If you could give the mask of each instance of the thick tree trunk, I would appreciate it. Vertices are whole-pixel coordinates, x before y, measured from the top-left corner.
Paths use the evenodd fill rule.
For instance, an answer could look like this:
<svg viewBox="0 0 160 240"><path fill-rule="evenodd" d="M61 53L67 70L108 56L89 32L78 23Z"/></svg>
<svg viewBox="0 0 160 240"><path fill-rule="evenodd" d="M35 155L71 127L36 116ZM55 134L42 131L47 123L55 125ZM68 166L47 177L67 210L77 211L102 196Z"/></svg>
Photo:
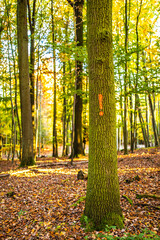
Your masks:
<svg viewBox="0 0 160 240"><path fill-rule="evenodd" d="M118 178L117 171L117 161L116 138L116 128L115 101L114 80L113 59L112 40L112 0L88 0L88 44L89 66L89 96L90 108L89 137L90 135L89 144L89 155L88 178L87 192L84 215L85 215L93 222L95 229L101 229L107 225L115 225L118 227L123 227L122 213L120 206L120 199Z"/></svg>
<svg viewBox="0 0 160 240"><path fill-rule="evenodd" d="M33 136L32 121L31 106L30 97L29 76L28 50L28 46L27 25L27 0L18 0L17 5L17 24L18 46L18 50L19 70L20 88L21 110L22 132L22 155L21 166L25 166L32 165L34 164L33 149Z"/></svg>

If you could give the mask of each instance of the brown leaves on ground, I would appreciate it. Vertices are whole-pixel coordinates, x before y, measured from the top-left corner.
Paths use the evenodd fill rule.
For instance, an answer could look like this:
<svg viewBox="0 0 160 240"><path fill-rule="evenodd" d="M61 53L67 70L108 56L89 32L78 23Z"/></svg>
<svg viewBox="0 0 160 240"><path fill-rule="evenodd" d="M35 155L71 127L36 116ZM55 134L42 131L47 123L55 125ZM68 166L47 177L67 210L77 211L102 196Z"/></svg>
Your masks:
<svg viewBox="0 0 160 240"><path fill-rule="evenodd" d="M86 193L87 181L83 180L77 181L77 174L80 169L86 173L88 165L87 159L75 160L74 165L70 167L69 160L64 160L67 164L61 165L57 164L49 166L49 163L63 163L63 159L59 160L49 158L39 158L36 164L41 164L41 167L26 169L17 169L17 162L12 166L8 161L0 161L1 173L10 173L10 177L1 178L0 191L0 201L1 205L0 212L0 239L71 239L84 239L86 235L91 237L87 239L95 239L96 232L88 233L81 227L80 218L83 213L85 203L84 198ZM139 234L141 230L147 228L158 234L159 199L153 198L145 198L137 199L135 194L141 194L160 195L159 188L159 178L160 148L151 150L142 149L126 156L122 155L118 155L119 163L119 167L118 171L120 186L121 204L125 220L125 229L119 230L112 230L112 235L119 236L123 236L124 232L128 232L134 234ZM42 166L42 163L48 163L47 167ZM10 170L6 172L7 166ZM127 179L132 180L127 182Z"/></svg>

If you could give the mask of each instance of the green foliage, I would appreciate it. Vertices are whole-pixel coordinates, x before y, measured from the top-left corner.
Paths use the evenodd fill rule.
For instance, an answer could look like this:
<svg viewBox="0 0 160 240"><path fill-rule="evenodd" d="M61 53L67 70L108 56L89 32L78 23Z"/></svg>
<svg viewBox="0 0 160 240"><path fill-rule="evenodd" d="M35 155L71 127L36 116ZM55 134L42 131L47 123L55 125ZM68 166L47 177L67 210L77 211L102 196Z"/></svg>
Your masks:
<svg viewBox="0 0 160 240"><path fill-rule="evenodd" d="M128 202L132 205L133 205L133 203L132 199L131 199L125 195L122 196L122 197L127 199Z"/></svg>
<svg viewBox="0 0 160 240"><path fill-rule="evenodd" d="M22 210L21 209L18 213L18 217L20 218L21 216L25 214L26 211Z"/></svg>
<svg viewBox="0 0 160 240"><path fill-rule="evenodd" d="M94 225L92 221L86 216L83 214L80 220L81 221L82 227L84 227L86 232L90 232L94 230Z"/></svg>
<svg viewBox="0 0 160 240"><path fill-rule="evenodd" d="M71 204L71 208L72 206L76 206L75 207L86 199L86 196L82 196L84 197L81 197L77 200L79 201L75 201L77 202L72 205Z"/></svg>
<svg viewBox="0 0 160 240"><path fill-rule="evenodd" d="M149 240L153 239L155 240L159 240L160 238L158 235L153 232L149 230L146 229L144 230L139 234L138 235L134 235L127 233L123 236L122 237L118 237L113 235L109 235L104 233L99 233L95 234L95 238L93 239L99 239L106 240L104 239L111 240L115 240L113 239L122 240ZM90 239L90 236L85 236L85 239ZM109 227L110 230L116 228L113 226L111 227ZM108 226L107 228L107 232L108 232Z"/></svg>

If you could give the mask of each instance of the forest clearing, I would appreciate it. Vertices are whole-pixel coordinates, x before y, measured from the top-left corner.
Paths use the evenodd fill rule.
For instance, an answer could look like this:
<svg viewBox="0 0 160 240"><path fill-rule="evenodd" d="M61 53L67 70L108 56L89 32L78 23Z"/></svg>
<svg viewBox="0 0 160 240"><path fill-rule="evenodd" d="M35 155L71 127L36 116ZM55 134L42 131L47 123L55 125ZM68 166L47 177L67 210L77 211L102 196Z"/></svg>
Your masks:
<svg viewBox="0 0 160 240"><path fill-rule="evenodd" d="M86 156L79 159L75 159L73 165L70 164L70 159L57 159L50 157L38 158L35 167L27 168L17 168L18 164L16 160L13 166L9 160L0 161L1 174L11 174L0 179L1 183L0 190L0 199L1 203L0 216L0 239L4 240L11 239L71 239L121 239L150 239L160 239L159 219L160 207L159 203L160 199L159 183L160 177L160 148L151 148L149 149L140 149L129 155L124 155L119 152L118 157L118 172L120 187L121 206L124 217L125 226L122 230L118 229L106 228L106 231L95 231L91 232L82 226L80 219L83 213L86 193L87 180L77 180L77 174L79 170L88 173L88 160ZM135 238L145 229L151 230L154 233L148 235L142 234L141 238ZM132 234L132 238L127 237L123 238L127 234Z"/></svg>

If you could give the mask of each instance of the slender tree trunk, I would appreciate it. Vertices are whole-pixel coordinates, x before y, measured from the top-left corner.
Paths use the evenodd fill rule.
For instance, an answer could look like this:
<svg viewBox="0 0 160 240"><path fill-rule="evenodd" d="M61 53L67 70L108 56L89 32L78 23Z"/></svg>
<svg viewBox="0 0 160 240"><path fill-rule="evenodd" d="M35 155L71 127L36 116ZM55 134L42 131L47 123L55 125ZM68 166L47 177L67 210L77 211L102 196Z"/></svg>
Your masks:
<svg viewBox="0 0 160 240"><path fill-rule="evenodd" d="M9 9L6 7L7 10L7 16L8 20L7 25L7 31L8 47L8 54L9 70L9 79L10 85L9 83L10 94L11 110L12 119L12 123L11 140L12 156L12 163L14 162L15 152L15 145L16 131L16 127L15 118L13 102L12 91L12 74L10 55L10 45L12 45L10 36L10 22L9 13ZM7 7L6 1L5 3Z"/></svg>
<svg viewBox="0 0 160 240"><path fill-rule="evenodd" d="M154 134L155 147L156 146L160 145L159 144L159 141L158 136L156 124L154 112L154 109L152 101L151 96L152 95L148 94L148 98L149 102L150 110L152 118L152 126Z"/></svg>
<svg viewBox="0 0 160 240"><path fill-rule="evenodd" d="M79 154L84 154L83 150L82 137L82 81L83 75L82 77L83 69L83 65L82 60L80 60L76 59L76 79L75 86L76 90L75 103L75 125L74 144L74 155L76 156ZM84 0L75 0L75 4L74 9L76 21L76 37L77 47L80 47L80 49L83 45L83 10Z"/></svg>
<svg viewBox="0 0 160 240"><path fill-rule="evenodd" d="M66 98L65 93L66 95L65 90L65 71L66 73L65 68L65 62L63 62L63 96L64 94L63 101L63 148L62 153L63 157L65 155L66 141Z"/></svg>
<svg viewBox="0 0 160 240"><path fill-rule="evenodd" d="M71 117L70 112L69 110L67 113L68 118L67 116L67 138L66 143L67 141L66 151L66 155L68 155L70 151L69 150L69 139L71 139L70 143L71 147L71 158L72 156L72 149L73 141L72 143L73 138L72 140L73 128L72 131L71 130L71 126L73 118ZM72 79L71 73L72 75L71 69L71 65L70 58L68 62L69 70L70 82ZM69 106L72 105L72 98L70 98L68 106L69 104ZM74 104L74 99L73 101L73 106ZM70 123L71 121L71 125ZM69 133L71 132L71 134ZM73 108L74 110L74 107Z"/></svg>
<svg viewBox="0 0 160 240"><path fill-rule="evenodd" d="M40 74L40 85L39 89L40 87L39 92L40 90L39 95L39 122L38 120L39 124L39 132L38 130L39 134L39 136L38 140L39 138L38 149L38 155L40 158L41 154L41 119L42 105L42 84L41 75L41 71Z"/></svg>
<svg viewBox="0 0 160 240"><path fill-rule="evenodd" d="M64 156L66 153L66 137L67 133L66 122L67 107L66 92L66 65L65 59L64 57L63 66L63 96L64 94L63 99L63 146L62 155ZM68 22L69 24L68 18L66 23L65 30L65 42L67 45L68 39ZM64 56L66 55L64 51ZM69 19L69 14L68 17Z"/></svg>
<svg viewBox="0 0 160 240"><path fill-rule="evenodd" d="M1 117L0 120L0 160L2 160L2 145L3 147L2 140L2 132L1 134L2 129L1 122Z"/></svg>
<svg viewBox="0 0 160 240"><path fill-rule="evenodd" d="M129 103L130 101L130 149L133 154L134 148L134 130L133 126L134 128L133 123L133 99L132 92L130 92ZM129 78L129 88L131 89L130 75Z"/></svg>
<svg viewBox="0 0 160 240"><path fill-rule="evenodd" d="M124 128L123 132L124 140L124 154L128 154L128 150L127 147L128 143L128 139L127 122L127 86L128 70L128 55L127 57L128 53L128 15L127 4L127 0L125 0L125 68L124 85Z"/></svg>
<svg viewBox="0 0 160 240"><path fill-rule="evenodd" d="M77 54L75 62L75 72L76 76L75 85L76 92L75 101L75 121L74 126L75 124L74 143L74 155L77 156L80 154L84 154L83 150L82 135L82 81L83 75L82 77L83 71L83 64L82 60L79 59L79 55L77 51ZM75 39L78 47L81 49L83 45L83 10L84 0L76 0L72 1L68 0L68 1L73 8L74 12L75 19L76 25L76 30Z"/></svg>
<svg viewBox="0 0 160 240"><path fill-rule="evenodd" d="M34 157L36 154L35 144L36 140L35 117L35 78L34 74L35 58L35 30L36 12L36 0L33 0L33 11L31 15L30 2L31 1L27 0L28 10L28 15L30 31L31 35L30 48L30 59L29 70L30 84L31 106L32 114L32 118L33 136L33 141Z"/></svg>
<svg viewBox="0 0 160 240"><path fill-rule="evenodd" d="M73 110L72 117L72 126L71 141L71 165L73 165L73 159L75 155L74 150L74 141L75 127L75 106L76 98L76 94L74 94Z"/></svg>
<svg viewBox="0 0 160 240"><path fill-rule="evenodd" d="M53 157L57 157L58 155L58 151L57 134L56 124L57 118L57 112L56 95L56 83L57 85L56 80L56 61L55 44L55 30L54 23L53 6L53 0L51 0L51 8L52 24L52 36L53 52L53 63L54 79L54 92L53 109L53 151L52 155Z"/></svg>
<svg viewBox="0 0 160 240"><path fill-rule="evenodd" d="M159 144L158 134L157 129L155 117L154 111L154 107L152 101L151 95L148 88L149 88L148 83L148 79L146 73L146 61L144 53L143 54L143 68L145 73L144 75L146 86L148 90L148 99L150 111L152 119L152 126L154 135L155 145L156 146L160 145Z"/></svg>
<svg viewBox="0 0 160 240"><path fill-rule="evenodd" d="M10 59L9 61L9 67L10 83L10 95L11 107L12 123L11 139L12 156L12 163L14 162L15 152L15 136L16 138L15 132L16 126L15 119L14 108L13 104L12 91L12 79L11 68ZM9 42L8 44L8 58L9 56Z"/></svg>
<svg viewBox="0 0 160 240"><path fill-rule="evenodd" d="M14 109L14 113L16 116L18 124L19 132L19 139L20 147L19 154L19 158L21 161L22 149L22 132L20 120L18 109L17 97L18 91L17 75L16 70L16 63L13 47L11 36L10 29L9 30L10 40L11 50L13 61L13 69L14 73L15 87L15 99L14 106L15 104ZM15 126L15 130L16 132L16 128ZM17 132L15 135L17 136Z"/></svg>
<svg viewBox="0 0 160 240"><path fill-rule="evenodd" d="M67 118L66 131L66 151L65 155L68 156L69 152L69 125L70 121L70 117L68 114Z"/></svg>
<svg viewBox="0 0 160 240"><path fill-rule="evenodd" d="M120 113L121 117L121 126L125 125L124 124L124 118L123 109L123 105L122 92L123 92L121 79L120 76L120 70L118 65L118 73L120 85L120 104L119 102L120 106L120 110L121 109ZM121 135L120 133L120 146L122 142L123 143L121 140L122 140ZM124 127L122 127L123 129L124 131Z"/></svg>
<svg viewBox="0 0 160 240"><path fill-rule="evenodd" d="M89 114L90 119L89 122L89 155L88 178L87 191L84 215L88 217L89 221L93 222L95 228L99 230L104 228L107 225L113 226L114 225L121 228L123 225L122 214L120 206L120 199L118 178L117 171L117 160L116 137L116 121L114 79L113 59L112 40L112 0L88 0L87 4L88 6L88 46L89 68L89 101L90 105Z"/></svg>
<svg viewBox="0 0 160 240"><path fill-rule="evenodd" d="M39 120L39 99L38 101L39 95L39 80L40 64L40 58L39 49L39 45L38 48L38 62L37 71L36 86L36 117L35 126L36 134L35 149L37 154L38 139L39 130L38 132L39 129L38 128Z"/></svg>
<svg viewBox="0 0 160 240"><path fill-rule="evenodd" d="M88 91L87 93L88 85L88 77L86 78L86 82L85 97L84 111L83 116L84 116L83 119L83 149L85 155L85 150L87 138L87 103L88 103L87 99Z"/></svg>
<svg viewBox="0 0 160 240"><path fill-rule="evenodd" d="M159 142L160 140L160 101L158 101L158 132Z"/></svg>
<svg viewBox="0 0 160 240"><path fill-rule="evenodd" d="M145 145L146 149L148 147L149 143L149 138L148 140L145 126L143 117L141 112L140 105L140 100L138 95L137 94L138 98L137 100L139 105L138 106L139 122L140 120L141 128L142 132Z"/></svg>
<svg viewBox="0 0 160 240"><path fill-rule="evenodd" d="M149 136L149 122L148 109L147 96L145 95L146 109L146 117L147 129L147 133L148 143L148 147L150 147Z"/></svg>
<svg viewBox="0 0 160 240"><path fill-rule="evenodd" d="M28 46L27 25L27 0L18 0L17 5L17 24L18 46L18 56L19 70L20 88L21 110L22 133L22 155L21 166L25 166L32 165L34 164L33 147L33 136L32 121L31 106L30 97L29 76L28 50Z"/></svg>
<svg viewBox="0 0 160 240"><path fill-rule="evenodd" d="M137 99L139 99L138 95L137 91L138 93L138 86L139 70L139 34L138 30L139 18L141 11L142 4L142 0L141 0L140 4L140 8L138 10L138 1L137 4L137 12L136 29L136 43L137 47L136 52L137 50L136 68L136 72L135 89L135 101L134 122L134 136L135 150L137 147L137 116L139 100Z"/></svg>
<svg viewBox="0 0 160 240"><path fill-rule="evenodd" d="M0 117L0 160L2 160L2 128L1 119L1 115ZM1 59L2 55L1 50L2 45L1 36L3 30L3 26L1 22L0 27L0 65L2 65L2 60Z"/></svg>

